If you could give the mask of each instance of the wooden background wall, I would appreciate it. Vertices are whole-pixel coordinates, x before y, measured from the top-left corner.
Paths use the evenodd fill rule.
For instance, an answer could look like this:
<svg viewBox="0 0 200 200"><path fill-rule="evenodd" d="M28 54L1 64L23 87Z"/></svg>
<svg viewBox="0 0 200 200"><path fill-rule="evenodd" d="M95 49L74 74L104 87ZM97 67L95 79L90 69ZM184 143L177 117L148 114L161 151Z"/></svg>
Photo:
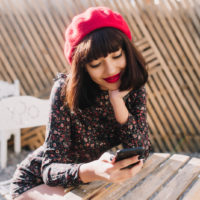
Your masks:
<svg viewBox="0 0 200 200"><path fill-rule="evenodd" d="M16 79L20 80L21 88L21 95L31 95L47 99L56 73L68 71L69 67L63 55L64 35L65 29L70 22L73 16L81 12L91 6L107 6L121 13L127 21L131 29L133 36L133 40L145 58L148 64L150 75L147 86L148 98L148 120L150 128L150 136L154 151L167 152L165 151L178 152L193 152L200 151L200 89L199 84L200 68L200 1L196 0L154 0L113 0L55 0L0 0L0 40L1 52L0 79L10 82L12 82Z"/></svg>

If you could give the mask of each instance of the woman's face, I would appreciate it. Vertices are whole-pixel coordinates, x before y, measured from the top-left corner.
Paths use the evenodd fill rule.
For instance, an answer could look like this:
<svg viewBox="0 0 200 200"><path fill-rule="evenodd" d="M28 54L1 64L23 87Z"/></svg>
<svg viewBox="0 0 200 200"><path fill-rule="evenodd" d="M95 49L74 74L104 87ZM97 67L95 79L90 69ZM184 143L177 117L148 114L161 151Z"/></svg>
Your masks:
<svg viewBox="0 0 200 200"><path fill-rule="evenodd" d="M108 54L107 57L101 57L96 60L91 61L90 63L86 64L86 68L91 78L95 83L99 85L102 90L114 90L118 89L121 83L121 82L120 78L126 66L126 59L125 52L120 48L118 51L114 52Z"/></svg>

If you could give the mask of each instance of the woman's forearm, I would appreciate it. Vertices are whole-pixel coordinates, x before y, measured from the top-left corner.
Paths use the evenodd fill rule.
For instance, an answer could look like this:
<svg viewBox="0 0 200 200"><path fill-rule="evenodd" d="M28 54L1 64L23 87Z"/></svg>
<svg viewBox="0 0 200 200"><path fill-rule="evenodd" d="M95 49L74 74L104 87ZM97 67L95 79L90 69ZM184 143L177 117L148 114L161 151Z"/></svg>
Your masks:
<svg viewBox="0 0 200 200"><path fill-rule="evenodd" d="M118 123L123 124L127 122L129 113L124 101L122 98L120 98L115 100L114 100L110 103L112 104L115 115L115 117L118 122Z"/></svg>

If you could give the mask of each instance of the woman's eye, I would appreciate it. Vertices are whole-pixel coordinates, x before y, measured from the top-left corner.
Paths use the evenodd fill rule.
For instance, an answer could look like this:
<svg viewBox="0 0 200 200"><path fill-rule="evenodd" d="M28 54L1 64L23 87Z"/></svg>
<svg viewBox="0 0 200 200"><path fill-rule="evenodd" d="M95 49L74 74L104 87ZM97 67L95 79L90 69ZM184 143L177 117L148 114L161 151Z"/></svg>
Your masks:
<svg viewBox="0 0 200 200"><path fill-rule="evenodd" d="M122 51L119 55L112 57L115 59L116 59L122 56Z"/></svg>
<svg viewBox="0 0 200 200"><path fill-rule="evenodd" d="M99 63L94 65L92 64L89 65L93 68L97 68L96 67L100 66L101 63Z"/></svg>

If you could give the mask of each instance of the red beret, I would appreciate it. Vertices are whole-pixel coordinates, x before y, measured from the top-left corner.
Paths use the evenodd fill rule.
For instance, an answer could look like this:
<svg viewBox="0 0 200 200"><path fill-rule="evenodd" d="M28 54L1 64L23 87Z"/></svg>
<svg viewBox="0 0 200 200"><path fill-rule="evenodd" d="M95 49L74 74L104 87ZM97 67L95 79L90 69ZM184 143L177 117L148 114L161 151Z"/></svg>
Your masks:
<svg viewBox="0 0 200 200"><path fill-rule="evenodd" d="M72 63L72 55L75 48L86 35L95 30L100 28L107 27L111 27L116 28L122 31L130 40L132 39L130 30L127 23L119 13L113 11L106 7L90 7L84 12L80 14L75 16L72 20L71 24L67 27L65 34L65 43L64 52L65 56L70 64Z"/></svg>

